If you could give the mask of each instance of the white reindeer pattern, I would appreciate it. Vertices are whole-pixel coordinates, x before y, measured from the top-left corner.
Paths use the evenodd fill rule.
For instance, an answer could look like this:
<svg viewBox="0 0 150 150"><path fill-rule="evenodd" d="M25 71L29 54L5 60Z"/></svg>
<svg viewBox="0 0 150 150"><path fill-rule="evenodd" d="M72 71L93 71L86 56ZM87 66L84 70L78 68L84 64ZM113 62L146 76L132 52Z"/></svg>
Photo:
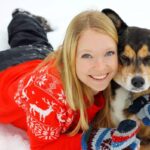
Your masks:
<svg viewBox="0 0 150 150"><path fill-rule="evenodd" d="M65 121L65 119L63 119L63 116L66 115L65 109L64 111L61 107L59 114L58 112L57 116L57 120L58 119L60 123L64 123Z"/></svg>
<svg viewBox="0 0 150 150"><path fill-rule="evenodd" d="M43 109L39 107L35 104L30 103L30 112L33 112L34 116L36 115L35 111L36 112L38 113L40 117L40 121L45 122L45 118L49 115L54 111L53 106L57 104L53 103L55 102L51 102L51 103L47 100L48 101L44 100L48 105L48 108L47 109Z"/></svg>

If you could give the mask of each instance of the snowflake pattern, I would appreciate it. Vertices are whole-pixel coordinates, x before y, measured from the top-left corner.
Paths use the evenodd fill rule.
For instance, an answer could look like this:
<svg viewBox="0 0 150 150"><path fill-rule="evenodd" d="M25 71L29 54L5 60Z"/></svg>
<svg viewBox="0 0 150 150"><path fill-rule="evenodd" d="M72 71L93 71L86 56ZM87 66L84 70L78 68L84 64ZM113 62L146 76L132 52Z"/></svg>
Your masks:
<svg viewBox="0 0 150 150"><path fill-rule="evenodd" d="M41 123L32 117L33 116L28 115L27 118L27 123L29 127L31 130L32 134L33 134L40 139L47 140L53 140L58 138L61 132L61 127L51 127L47 125Z"/></svg>
<svg viewBox="0 0 150 150"><path fill-rule="evenodd" d="M60 134L66 131L69 127L73 120L73 117L74 111L70 109L66 102L66 99L60 79L53 74L48 74L48 67L45 67L40 70L32 73L32 75L26 76L25 79L21 80L19 84L18 92L16 94L14 98L16 103L26 111L27 119L27 124L32 134L40 139L47 140L53 140L58 138ZM58 122L57 126L47 121L51 119L51 114L56 116L56 119ZM40 92L45 93L46 96L40 94ZM50 98L47 98L47 94L48 96Z"/></svg>
<svg viewBox="0 0 150 150"><path fill-rule="evenodd" d="M20 80L19 84L18 85L18 90L14 97L15 102L19 105L18 106L25 110L26 110L27 106L26 108L26 103L29 99L26 89L27 86L32 82L34 77L32 76L29 80L25 86L24 85L24 79Z"/></svg>
<svg viewBox="0 0 150 150"><path fill-rule="evenodd" d="M61 90L60 93L56 94L58 95L58 100L65 104L66 104L66 97L63 90Z"/></svg>
<svg viewBox="0 0 150 150"><path fill-rule="evenodd" d="M41 75L39 79L41 79L36 81L37 83L40 87L45 84L45 83L47 80L46 75Z"/></svg>

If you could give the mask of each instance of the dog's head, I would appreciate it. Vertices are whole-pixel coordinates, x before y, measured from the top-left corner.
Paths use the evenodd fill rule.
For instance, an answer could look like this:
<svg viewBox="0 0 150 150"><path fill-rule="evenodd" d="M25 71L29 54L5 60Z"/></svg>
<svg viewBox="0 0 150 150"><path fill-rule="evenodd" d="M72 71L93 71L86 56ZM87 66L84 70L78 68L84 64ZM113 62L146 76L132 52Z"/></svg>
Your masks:
<svg viewBox="0 0 150 150"><path fill-rule="evenodd" d="M119 38L118 49L119 65L118 72L114 79L114 81L126 89L133 92L141 92L147 90L150 86L150 30L142 28L128 26L120 17L117 13L110 9L105 9L101 11L104 13L112 20L116 27L118 34Z"/></svg>

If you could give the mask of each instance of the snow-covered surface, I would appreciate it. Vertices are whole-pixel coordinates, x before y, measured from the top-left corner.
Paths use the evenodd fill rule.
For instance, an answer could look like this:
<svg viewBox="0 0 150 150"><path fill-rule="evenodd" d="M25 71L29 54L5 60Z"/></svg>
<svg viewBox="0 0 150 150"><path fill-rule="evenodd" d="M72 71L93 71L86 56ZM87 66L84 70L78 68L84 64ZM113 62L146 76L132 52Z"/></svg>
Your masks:
<svg viewBox="0 0 150 150"><path fill-rule="evenodd" d="M119 0L0 0L1 3L0 8L0 50L3 50L9 48L7 41L8 40L7 33L7 26L11 19L11 15L12 11L16 8L22 8L33 13L34 14L44 16L49 21L55 31L48 34L48 39L56 49L62 42L66 28L73 16L84 10L90 9L94 9L101 10L104 8L111 8L115 10L124 19L127 24L135 26L139 26L147 28L150 28L150 21L149 16L150 12L149 5L149 0L144 0L140 1L134 0L123 0L125 1ZM29 144L25 133L15 128L10 125L6 125L0 124L0 150L29 150Z"/></svg>
<svg viewBox="0 0 150 150"><path fill-rule="evenodd" d="M0 150L29 150L29 141L27 136L25 132L13 126L8 124L8 125L1 124L0 127Z"/></svg>
<svg viewBox="0 0 150 150"><path fill-rule="evenodd" d="M150 27L149 15L150 13L149 4L149 0L144 0L140 1L134 0L124 0L126 1L118 0L4 0L0 0L1 3L0 8L0 50L3 50L9 47L7 43L7 26L11 19L11 15L12 11L16 8L22 8L27 10L35 14L44 16L48 19L55 31L48 34L48 37L54 48L58 48L56 47L61 44L66 28L73 16L82 11L88 9L96 9L101 10L104 8L111 8L121 15L121 16L128 24L133 25L138 25L142 27Z"/></svg>

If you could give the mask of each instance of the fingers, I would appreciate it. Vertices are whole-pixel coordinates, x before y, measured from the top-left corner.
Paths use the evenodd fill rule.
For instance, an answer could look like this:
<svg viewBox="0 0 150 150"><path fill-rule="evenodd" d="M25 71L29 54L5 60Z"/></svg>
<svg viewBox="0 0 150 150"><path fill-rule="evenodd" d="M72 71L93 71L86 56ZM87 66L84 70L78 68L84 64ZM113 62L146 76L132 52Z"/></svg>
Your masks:
<svg viewBox="0 0 150 150"><path fill-rule="evenodd" d="M116 150L123 149L127 147L132 144L133 144L133 146L137 145L132 143L136 143L137 139L136 136L139 130L139 126L138 125L135 121L131 120L125 120L121 122L115 132L113 133L112 138L112 147Z"/></svg>

